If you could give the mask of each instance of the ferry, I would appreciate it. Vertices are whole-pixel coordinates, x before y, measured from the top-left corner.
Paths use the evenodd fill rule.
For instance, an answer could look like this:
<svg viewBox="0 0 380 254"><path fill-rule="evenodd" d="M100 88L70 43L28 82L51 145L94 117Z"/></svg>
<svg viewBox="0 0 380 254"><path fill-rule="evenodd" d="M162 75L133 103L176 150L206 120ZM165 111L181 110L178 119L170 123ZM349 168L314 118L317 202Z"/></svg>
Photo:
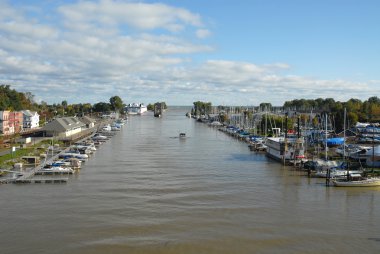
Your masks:
<svg viewBox="0 0 380 254"><path fill-rule="evenodd" d="M131 103L126 106L125 109L127 113L127 114L132 115L141 115L147 112L147 108L144 104L140 103Z"/></svg>

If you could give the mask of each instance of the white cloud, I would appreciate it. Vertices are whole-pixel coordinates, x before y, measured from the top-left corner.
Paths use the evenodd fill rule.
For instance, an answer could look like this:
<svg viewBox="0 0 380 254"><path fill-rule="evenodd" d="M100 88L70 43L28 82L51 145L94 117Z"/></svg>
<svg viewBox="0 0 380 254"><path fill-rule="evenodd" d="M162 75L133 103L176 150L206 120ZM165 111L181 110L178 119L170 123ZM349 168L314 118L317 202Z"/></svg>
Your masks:
<svg viewBox="0 0 380 254"><path fill-rule="evenodd" d="M161 4L136 3L106 0L107 1L81 1L60 6L57 11L63 19L45 20L44 16L55 17L56 12L30 18L27 14L28 9L43 12L42 7L32 7L21 10L8 4L0 3L0 82L10 84L17 90L33 92L38 99L50 102L66 100L70 102L92 102L107 101L109 97L118 94L124 99L152 102L165 98L169 104L191 104L196 100L207 100L215 104L256 105L264 101L280 105L286 100L297 98L335 97L342 100L355 96L366 98L380 93L378 79L360 83L341 80L327 80L291 75L292 68L289 64L278 62L266 64L218 59L199 62L193 59L194 54L207 53L214 50L212 46L192 43L192 39L205 38L211 34L202 21L201 16L184 9Z"/></svg>
<svg viewBox="0 0 380 254"><path fill-rule="evenodd" d="M178 8L159 3L155 4L119 2L110 0L105 0L98 2L81 2L60 7L59 9L66 19L66 24L72 28L75 23L87 24L87 25L96 23L97 25L114 26L125 24L138 29L150 30L160 28L166 29L173 32L179 31L183 29L185 25L191 25L197 27L202 26L202 24L200 16L182 8Z"/></svg>
<svg viewBox="0 0 380 254"><path fill-rule="evenodd" d="M208 37L212 34L211 33L209 30L205 29L198 29L196 32L196 36L201 39L203 39Z"/></svg>

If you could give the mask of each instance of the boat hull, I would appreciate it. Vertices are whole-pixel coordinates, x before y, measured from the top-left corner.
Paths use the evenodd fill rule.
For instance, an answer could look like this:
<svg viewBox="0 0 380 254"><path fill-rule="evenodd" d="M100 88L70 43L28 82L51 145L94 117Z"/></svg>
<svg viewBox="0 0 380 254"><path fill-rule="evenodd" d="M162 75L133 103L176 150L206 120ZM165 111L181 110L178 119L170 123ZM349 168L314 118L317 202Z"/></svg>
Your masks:
<svg viewBox="0 0 380 254"><path fill-rule="evenodd" d="M349 181L333 181L334 186L341 187L373 187L380 186L380 179L365 179L367 180Z"/></svg>

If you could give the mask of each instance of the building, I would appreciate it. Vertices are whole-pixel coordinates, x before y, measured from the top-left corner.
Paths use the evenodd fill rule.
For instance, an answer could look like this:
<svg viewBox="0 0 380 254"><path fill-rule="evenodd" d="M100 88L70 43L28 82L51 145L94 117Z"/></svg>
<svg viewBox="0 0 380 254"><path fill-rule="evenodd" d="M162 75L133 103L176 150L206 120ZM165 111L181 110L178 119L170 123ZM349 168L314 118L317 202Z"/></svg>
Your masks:
<svg viewBox="0 0 380 254"><path fill-rule="evenodd" d="M0 132L4 135L10 135L15 133L19 133L22 129L23 123L23 113L21 112L7 111L0 111Z"/></svg>
<svg viewBox="0 0 380 254"><path fill-rule="evenodd" d="M39 113L28 110L24 110L23 112L22 110L23 116L23 129L31 129L38 128L39 126L39 116L40 118Z"/></svg>
<svg viewBox="0 0 380 254"><path fill-rule="evenodd" d="M95 122L95 120L87 116L83 116L85 117L81 117L80 120L82 122L86 125L87 128L93 128L95 125L96 120Z"/></svg>
<svg viewBox="0 0 380 254"><path fill-rule="evenodd" d="M4 135L9 135L11 134L9 126L9 115L10 111L0 111L0 133Z"/></svg>
<svg viewBox="0 0 380 254"><path fill-rule="evenodd" d="M82 130L86 128L86 124L79 120L79 118L73 117L63 117L61 118L57 118L54 120L46 124L41 130L45 131L46 136L50 136L60 138L66 138L81 132Z"/></svg>

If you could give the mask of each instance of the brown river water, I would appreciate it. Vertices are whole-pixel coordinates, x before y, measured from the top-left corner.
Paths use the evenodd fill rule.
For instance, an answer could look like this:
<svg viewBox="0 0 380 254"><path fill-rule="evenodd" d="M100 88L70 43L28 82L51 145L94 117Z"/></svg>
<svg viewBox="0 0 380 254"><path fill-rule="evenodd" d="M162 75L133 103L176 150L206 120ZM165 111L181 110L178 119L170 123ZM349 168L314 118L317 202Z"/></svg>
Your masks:
<svg viewBox="0 0 380 254"><path fill-rule="evenodd" d="M67 184L48 184L0 185L0 253L48 253L94 253L256 253L380 253L380 188L345 188L325 187L323 179L308 178L299 172L266 158L264 154L256 154L249 151L247 144L236 140L217 130L185 117L186 108L171 108L160 118L154 118L151 112L141 116L131 117L121 131L101 147L85 164L79 173L72 175ZM178 138L179 132L185 132L188 138L184 140Z"/></svg>

